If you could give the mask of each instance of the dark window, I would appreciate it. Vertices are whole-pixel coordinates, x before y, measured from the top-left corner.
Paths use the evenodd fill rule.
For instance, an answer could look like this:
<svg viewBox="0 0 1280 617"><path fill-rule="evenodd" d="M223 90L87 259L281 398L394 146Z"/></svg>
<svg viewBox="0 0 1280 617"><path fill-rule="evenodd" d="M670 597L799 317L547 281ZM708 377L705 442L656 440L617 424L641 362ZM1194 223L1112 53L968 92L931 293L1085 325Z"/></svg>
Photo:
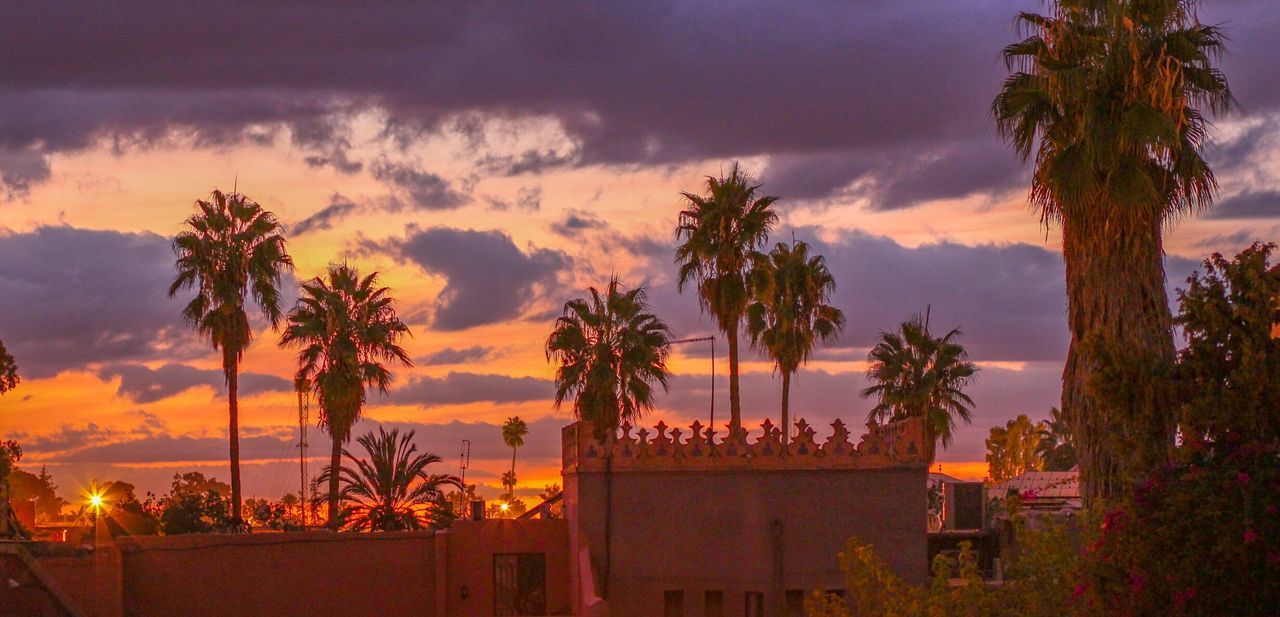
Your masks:
<svg viewBox="0 0 1280 617"><path fill-rule="evenodd" d="M684 617L683 602L683 591L679 590L669 590L664 592L664 617Z"/></svg>
<svg viewBox="0 0 1280 617"><path fill-rule="evenodd" d="M804 617L804 602L805 592L802 590L787 590L785 594L786 611L785 613L786 617Z"/></svg>
<svg viewBox="0 0 1280 617"><path fill-rule="evenodd" d="M763 617L764 613L764 594L759 592L745 592L745 600L744 617Z"/></svg>
<svg viewBox="0 0 1280 617"><path fill-rule="evenodd" d="M516 554L494 554L494 615L501 617L514 617L544 615L546 611L546 569L544 553L520 553Z"/></svg>
<svg viewBox="0 0 1280 617"><path fill-rule="evenodd" d="M724 595L722 591L706 591L704 605L704 617L725 617L724 600Z"/></svg>

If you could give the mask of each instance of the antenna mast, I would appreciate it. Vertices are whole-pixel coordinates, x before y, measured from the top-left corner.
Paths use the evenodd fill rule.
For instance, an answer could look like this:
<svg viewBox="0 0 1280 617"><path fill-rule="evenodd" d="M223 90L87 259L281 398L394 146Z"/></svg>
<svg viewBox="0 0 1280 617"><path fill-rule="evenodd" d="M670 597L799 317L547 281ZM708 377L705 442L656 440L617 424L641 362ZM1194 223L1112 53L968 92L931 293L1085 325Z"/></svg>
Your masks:
<svg viewBox="0 0 1280 617"><path fill-rule="evenodd" d="M302 512L302 521L304 528L308 523L308 511L310 503L308 492L307 444L307 430L309 411L309 381L302 379L295 381L295 389L298 395L299 441L297 445L299 449L300 475L300 486L299 499Z"/></svg>

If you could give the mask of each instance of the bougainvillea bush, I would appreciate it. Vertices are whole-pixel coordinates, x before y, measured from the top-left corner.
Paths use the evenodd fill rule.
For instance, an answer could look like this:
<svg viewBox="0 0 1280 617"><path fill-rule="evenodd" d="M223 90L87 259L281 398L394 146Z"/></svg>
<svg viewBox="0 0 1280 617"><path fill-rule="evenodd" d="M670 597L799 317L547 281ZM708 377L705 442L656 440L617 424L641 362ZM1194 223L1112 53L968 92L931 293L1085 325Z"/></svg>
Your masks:
<svg viewBox="0 0 1280 617"><path fill-rule="evenodd" d="M1104 513L1100 534L1085 547L1080 580L1073 592L1081 613L1126 615L1280 615L1280 453L1274 445L1244 444L1225 452L1196 441L1180 448L1181 462L1164 468L1138 486L1129 501Z"/></svg>

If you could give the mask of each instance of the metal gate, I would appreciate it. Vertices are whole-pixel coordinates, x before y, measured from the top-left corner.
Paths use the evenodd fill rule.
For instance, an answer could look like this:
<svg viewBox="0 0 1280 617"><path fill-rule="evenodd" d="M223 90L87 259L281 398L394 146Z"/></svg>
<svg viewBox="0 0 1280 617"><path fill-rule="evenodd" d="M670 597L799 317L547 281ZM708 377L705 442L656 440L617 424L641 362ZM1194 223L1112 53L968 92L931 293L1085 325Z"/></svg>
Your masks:
<svg viewBox="0 0 1280 617"><path fill-rule="evenodd" d="M528 617L546 615L546 570L544 553L494 554L494 617Z"/></svg>

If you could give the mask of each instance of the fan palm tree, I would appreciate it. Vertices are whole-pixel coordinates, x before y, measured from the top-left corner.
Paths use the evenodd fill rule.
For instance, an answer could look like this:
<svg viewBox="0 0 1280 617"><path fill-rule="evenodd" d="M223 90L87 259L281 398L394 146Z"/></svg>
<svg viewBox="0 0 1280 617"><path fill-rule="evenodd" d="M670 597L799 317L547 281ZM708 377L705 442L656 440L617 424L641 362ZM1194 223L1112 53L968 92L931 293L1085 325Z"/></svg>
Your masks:
<svg viewBox="0 0 1280 617"><path fill-rule="evenodd" d="M327 429L332 439L330 470L340 466L343 443L349 441L352 428L361 415L368 386L385 393L393 377L384 363L398 362L405 366L413 365L399 342L410 330L397 316L388 288L379 286L376 272L362 278L356 269L346 264L332 264L324 275L303 283L301 296L290 314L280 345L299 347L296 383L309 383L319 402L321 413L321 425ZM329 526L339 526L339 475L330 473L327 478L329 483L328 506Z"/></svg>
<svg viewBox="0 0 1280 617"><path fill-rule="evenodd" d="M666 365L670 331L665 323L650 312L643 286L626 291L614 277L604 292L591 287L586 298L577 298L565 303L563 315L557 319L546 345L547 359L557 362L555 404L558 409L571 398L575 418L593 423L598 439L612 433L624 422L635 422L654 405L654 384L667 391L670 372ZM605 522L604 559L601 598L608 598L611 540L612 457L605 457Z"/></svg>
<svg viewBox="0 0 1280 617"><path fill-rule="evenodd" d="M502 427L502 435L504 443L513 450L512 463L510 473L511 482L508 491L509 495L508 500L514 499L515 475L516 452L518 448L524 445L524 437L528 432L527 424L517 416L509 417Z"/></svg>
<svg viewBox="0 0 1280 617"><path fill-rule="evenodd" d="M14 357L8 353L4 346L2 341L0 341L0 395L17 387L20 380L17 374L17 366Z"/></svg>
<svg viewBox="0 0 1280 617"><path fill-rule="evenodd" d="M171 298L183 290L195 288L197 295L183 308L182 317L222 352L222 365L228 392L232 514L237 521L241 515L241 491L238 431L238 370L245 350L252 340L253 330L245 307L251 298L274 329L279 325L281 315L279 287L284 276L294 268L286 249L282 226L273 214L240 193L227 194L215 189L209 201L196 200L197 213L186 219L185 229L174 238L172 246L176 254L177 276L167 291Z"/></svg>
<svg viewBox="0 0 1280 617"><path fill-rule="evenodd" d="M917 316L901 324L899 332L881 333L881 340L870 350L868 376L872 384L861 391L862 397L876 397L877 403L868 413L868 421L883 422L915 417L923 419L925 428L925 457L930 464L935 459L937 443L947 446L952 442L956 417L968 425L971 421L973 401L964 391L980 369L967 359L965 348L955 341L961 332L955 328L942 337L934 337L929 330L928 319Z"/></svg>
<svg viewBox="0 0 1280 617"><path fill-rule="evenodd" d="M789 400L791 377L808 359L817 340L832 341L838 336L844 324L844 313L829 304L829 297L835 288L835 281L821 255L809 255L809 245L803 242L795 242L789 246L781 242L768 254L754 253L751 280L754 300L747 310L747 327L753 343L766 352L773 360L782 377L781 417L783 454L787 454L790 429Z"/></svg>
<svg viewBox="0 0 1280 617"><path fill-rule="evenodd" d="M1062 410L1076 432L1086 499L1119 495L1127 479L1167 460L1173 444L1175 412L1161 379L1175 359L1163 264L1162 227L1167 221L1209 208L1217 185L1212 171L1200 155L1206 136L1205 111L1223 112L1232 101L1225 76L1212 64L1224 49L1220 30L1197 22L1195 0L1055 0L1046 15L1021 13L1017 20L1031 35L1003 50L1011 71L992 106L999 132L1023 159L1035 158L1029 199L1045 225L1062 225L1071 341L1063 379Z"/></svg>
<svg viewBox="0 0 1280 617"><path fill-rule="evenodd" d="M734 162L728 175L720 178L706 177L706 195L685 192L686 208L679 213L676 238L684 241L675 250L675 261L679 266L678 289L681 293L690 282L696 284L700 308L713 315L728 341L730 370L729 383L731 426L738 427L741 423L739 376L738 330L749 303L748 272L751 265L751 254L765 243L777 217L772 207L778 197L758 194L761 185L754 183Z"/></svg>
<svg viewBox="0 0 1280 617"><path fill-rule="evenodd" d="M391 531L424 529L426 517L445 499L444 488L451 486L460 489L461 481L453 475L426 473L429 466L442 461L441 457L430 453L419 453L413 441L415 430L401 436L397 428L388 432L380 426L376 433L371 432L357 438L357 442L364 448L367 458L358 458L345 448L342 453L351 464L339 467L336 475L341 485L340 498L347 504L341 517L351 529L365 531ZM322 472L321 481L331 480L333 466Z"/></svg>
<svg viewBox="0 0 1280 617"><path fill-rule="evenodd" d="M1050 412L1050 417L1043 425L1036 451L1037 456L1044 462L1044 470L1049 471L1067 471L1076 465L1077 461L1072 435L1068 423L1059 408L1053 407Z"/></svg>

